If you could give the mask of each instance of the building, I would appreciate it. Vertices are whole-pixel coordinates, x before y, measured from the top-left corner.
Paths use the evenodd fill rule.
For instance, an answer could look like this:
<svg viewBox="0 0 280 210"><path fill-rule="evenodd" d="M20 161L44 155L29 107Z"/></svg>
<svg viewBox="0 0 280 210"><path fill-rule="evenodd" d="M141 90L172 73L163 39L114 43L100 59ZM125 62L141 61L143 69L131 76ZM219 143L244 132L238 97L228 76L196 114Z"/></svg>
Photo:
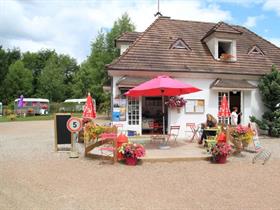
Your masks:
<svg viewBox="0 0 280 210"><path fill-rule="evenodd" d="M182 128L179 135L184 137L185 123L190 122L200 123L205 122L206 114L209 113L217 117L222 96L226 94L231 111L237 105L242 113L239 121L243 124L247 124L251 115L261 118L264 108L257 86L259 78L270 71L273 64L279 69L280 65L280 49L271 43L244 27L220 22L216 24L212 23L192 21L174 20L167 17L159 17L142 33L126 33L116 40L116 44L121 50L121 56L113 62L107 66L108 73L112 78L113 120L123 124L126 130L134 130L141 134L148 133L149 129L148 122L159 119L161 108L161 97L126 98L123 94L131 88L158 75L166 75L199 88L204 91L181 96L187 100L187 104L179 113L175 110L168 108L166 113L167 125L179 124Z"/></svg>

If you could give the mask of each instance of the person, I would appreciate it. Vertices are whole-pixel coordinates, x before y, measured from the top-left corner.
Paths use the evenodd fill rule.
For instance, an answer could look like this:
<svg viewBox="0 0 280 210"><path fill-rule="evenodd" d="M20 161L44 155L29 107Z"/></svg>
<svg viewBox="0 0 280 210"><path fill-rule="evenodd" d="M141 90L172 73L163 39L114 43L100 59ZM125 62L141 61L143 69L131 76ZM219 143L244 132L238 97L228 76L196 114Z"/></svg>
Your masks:
<svg viewBox="0 0 280 210"><path fill-rule="evenodd" d="M231 114L231 125L236 126L238 125L238 116L242 114L241 111L238 115L237 113L238 111L238 107L233 107L233 110Z"/></svg>
<svg viewBox="0 0 280 210"><path fill-rule="evenodd" d="M206 137L206 133L205 128L210 128L217 127L217 121L211 114L207 114L206 117L206 123L204 124L202 124L202 129L203 129L200 141L197 143L201 144L203 143L203 139L206 139L207 135Z"/></svg>

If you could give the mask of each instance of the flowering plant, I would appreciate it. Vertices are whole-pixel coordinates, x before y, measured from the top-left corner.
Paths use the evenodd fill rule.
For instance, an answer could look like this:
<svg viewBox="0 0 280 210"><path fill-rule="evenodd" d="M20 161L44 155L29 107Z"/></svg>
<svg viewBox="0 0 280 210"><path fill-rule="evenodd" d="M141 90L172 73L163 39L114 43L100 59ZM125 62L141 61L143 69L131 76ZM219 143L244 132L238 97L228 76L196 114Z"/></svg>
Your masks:
<svg viewBox="0 0 280 210"><path fill-rule="evenodd" d="M181 97L181 98L174 96L176 97L171 97L168 99L170 100L165 103L166 105L167 103L168 107L173 108L178 108L179 106L179 108L184 106L186 104L186 100L185 99Z"/></svg>
<svg viewBox="0 0 280 210"><path fill-rule="evenodd" d="M234 58L234 56L230 54L226 53L222 53L220 57L220 59L226 60L230 60L230 59Z"/></svg>
<svg viewBox="0 0 280 210"><path fill-rule="evenodd" d="M253 137L253 133L251 129L249 128L251 127L239 125L236 128L235 127L231 133L231 137L232 136L234 140L233 141L235 140L242 141L242 143L247 145L251 142Z"/></svg>
<svg viewBox="0 0 280 210"><path fill-rule="evenodd" d="M118 152L122 154L124 158L139 158L144 156L145 154L145 149L143 145L129 142L128 143L124 143L119 147Z"/></svg>
<svg viewBox="0 0 280 210"><path fill-rule="evenodd" d="M106 133L116 133L117 131L117 130L116 126L111 127L105 126L100 126L95 123L91 121L87 123L86 123L84 127L84 137L85 143L89 143L93 141L98 141L99 138L101 134Z"/></svg>
<svg viewBox="0 0 280 210"><path fill-rule="evenodd" d="M218 143L214 145L211 149L211 153L213 157L222 156L226 156L230 155L230 154L232 150L231 146L229 144L222 142L218 142Z"/></svg>

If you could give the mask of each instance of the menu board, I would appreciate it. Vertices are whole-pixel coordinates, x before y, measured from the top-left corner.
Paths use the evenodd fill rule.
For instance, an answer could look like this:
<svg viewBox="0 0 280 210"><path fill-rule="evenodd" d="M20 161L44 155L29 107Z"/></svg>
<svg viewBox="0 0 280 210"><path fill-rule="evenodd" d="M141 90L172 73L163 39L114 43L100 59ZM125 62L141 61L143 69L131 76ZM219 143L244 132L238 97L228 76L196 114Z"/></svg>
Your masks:
<svg viewBox="0 0 280 210"><path fill-rule="evenodd" d="M202 99L186 99L187 103L186 101L185 108L185 113L204 113L205 107L205 101Z"/></svg>

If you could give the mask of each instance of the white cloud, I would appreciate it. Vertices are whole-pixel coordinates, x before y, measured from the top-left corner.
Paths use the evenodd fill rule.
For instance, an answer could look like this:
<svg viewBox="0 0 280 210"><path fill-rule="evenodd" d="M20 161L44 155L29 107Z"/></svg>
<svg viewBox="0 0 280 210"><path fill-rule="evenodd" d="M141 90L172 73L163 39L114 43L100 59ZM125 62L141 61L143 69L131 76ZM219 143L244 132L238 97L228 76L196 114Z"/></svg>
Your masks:
<svg viewBox="0 0 280 210"><path fill-rule="evenodd" d="M247 18L244 24L243 24L245 27L252 28L256 26L257 25L257 21L258 21L265 18L262 14L261 16L251 16L247 17Z"/></svg>
<svg viewBox="0 0 280 210"><path fill-rule="evenodd" d="M143 1L135 0L109 0L99 1L95 0L87 1L66 0L54 1L53 0L47 1L17 1L13 0L9 1L5 1L0 0L0 45L7 47L19 47L24 51L36 51L45 48L55 49L59 53L69 54L74 57L80 62L86 58L90 51L90 43L95 37L101 28L111 28L114 21L121 16L124 12L128 12L132 21L136 26L136 31L144 31L155 19L154 15L157 11L157 0L147 0ZM168 16L174 19L192 20L212 22L225 21L232 21L231 12L220 9L220 7L214 3L195 0L190 0L186 1L180 0L175 0L171 1L165 0L160 0L160 10L163 15Z"/></svg>
<svg viewBox="0 0 280 210"><path fill-rule="evenodd" d="M250 6L263 3L264 0L207 0L208 2L217 3L224 3L235 4L240 5L244 7L250 7Z"/></svg>
<svg viewBox="0 0 280 210"><path fill-rule="evenodd" d="M277 15L280 16L280 1L278 0L265 0L264 4L263 5L263 9L268 10L276 11Z"/></svg>
<svg viewBox="0 0 280 210"><path fill-rule="evenodd" d="M280 38L269 38L271 39L267 39L278 47L280 48Z"/></svg>

